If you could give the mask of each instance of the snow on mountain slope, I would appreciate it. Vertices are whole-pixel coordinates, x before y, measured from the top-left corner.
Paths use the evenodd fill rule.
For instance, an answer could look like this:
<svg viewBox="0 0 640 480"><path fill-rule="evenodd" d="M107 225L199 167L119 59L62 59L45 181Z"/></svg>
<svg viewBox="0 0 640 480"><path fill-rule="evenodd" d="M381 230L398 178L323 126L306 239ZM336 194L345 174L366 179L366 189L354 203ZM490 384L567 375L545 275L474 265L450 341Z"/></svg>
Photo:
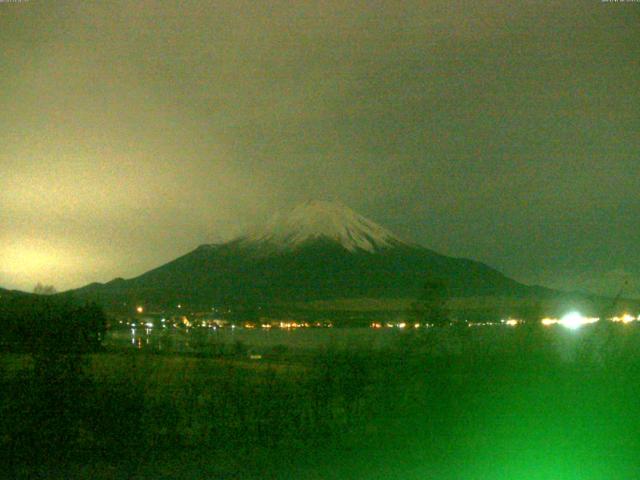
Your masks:
<svg viewBox="0 0 640 480"><path fill-rule="evenodd" d="M349 251L365 250L369 252L406 244L389 231L355 212L349 208L339 203L323 201L311 201L296 207L288 213L275 215L264 227L253 232L243 238L242 243L268 243L281 248L294 248L310 240L323 238L337 242Z"/></svg>

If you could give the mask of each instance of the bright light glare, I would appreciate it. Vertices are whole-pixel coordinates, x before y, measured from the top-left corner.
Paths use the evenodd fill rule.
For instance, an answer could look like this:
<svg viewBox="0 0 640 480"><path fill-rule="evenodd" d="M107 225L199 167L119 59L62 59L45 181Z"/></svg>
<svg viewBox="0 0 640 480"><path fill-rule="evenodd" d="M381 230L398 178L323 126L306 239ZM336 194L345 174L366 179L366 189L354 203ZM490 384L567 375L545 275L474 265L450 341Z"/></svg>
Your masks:
<svg viewBox="0 0 640 480"><path fill-rule="evenodd" d="M559 322L559 323L565 327L573 330L577 329L586 324L596 323L600 318L591 318L582 316L579 312L571 312L563 317Z"/></svg>
<svg viewBox="0 0 640 480"><path fill-rule="evenodd" d="M545 318L541 321L544 326L548 326L553 325L559 322L559 320L558 319L550 318Z"/></svg>
<svg viewBox="0 0 640 480"><path fill-rule="evenodd" d="M620 322L625 324L630 323L636 320L636 318L628 314L625 314L621 317L613 317L610 321L616 322Z"/></svg>

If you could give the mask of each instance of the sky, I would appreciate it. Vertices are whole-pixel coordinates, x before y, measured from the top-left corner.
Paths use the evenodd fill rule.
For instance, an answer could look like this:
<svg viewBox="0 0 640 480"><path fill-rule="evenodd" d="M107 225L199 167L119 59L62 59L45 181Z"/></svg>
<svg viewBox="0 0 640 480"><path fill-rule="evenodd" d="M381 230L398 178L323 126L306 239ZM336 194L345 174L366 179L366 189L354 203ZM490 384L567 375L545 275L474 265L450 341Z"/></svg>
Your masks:
<svg viewBox="0 0 640 480"><path fill-rule="evenodd" d="M38 281L64 289L141 274L203 244L227 240L279 209L311 199L338 200L403 237L444 254L481 260L521 282L615 294L625 284L625 295L640 297L640 3L588 1L317 1L113 1L105 2L27 0L0 3L0 287L31 290Z"/></svg>

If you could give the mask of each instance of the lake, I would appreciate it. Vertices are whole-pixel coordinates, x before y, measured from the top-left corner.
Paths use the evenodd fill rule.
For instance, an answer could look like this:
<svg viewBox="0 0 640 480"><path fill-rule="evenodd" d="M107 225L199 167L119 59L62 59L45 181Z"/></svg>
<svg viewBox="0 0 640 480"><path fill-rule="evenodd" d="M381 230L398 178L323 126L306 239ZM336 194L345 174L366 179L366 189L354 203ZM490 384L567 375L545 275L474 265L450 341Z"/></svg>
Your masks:
<svg viewBox="0 0 640 480"><path fill-rule="evenodd" d="M411 347L414 352L427 348L430 354L460 354L467 351L476 353L480 351L488 353L518 347L528 336L523 326L488 325L483 327L431 328L427 329L369 328L301 328L293 329L193 328L189 329L166 327L120 329L110 331L106 336L105 347L115 349L132 349L160 353L197 354L236 354L259 355L274 353L304 354L322 349L364 349L376 351L392 348ZM583 354L595 355L604 349L614 349L637 338L636 325L612 326L613 330L604 332L592 324L573 331L557 325L540 329L537 339L545 342L565 360L570 361Z"/></svg>

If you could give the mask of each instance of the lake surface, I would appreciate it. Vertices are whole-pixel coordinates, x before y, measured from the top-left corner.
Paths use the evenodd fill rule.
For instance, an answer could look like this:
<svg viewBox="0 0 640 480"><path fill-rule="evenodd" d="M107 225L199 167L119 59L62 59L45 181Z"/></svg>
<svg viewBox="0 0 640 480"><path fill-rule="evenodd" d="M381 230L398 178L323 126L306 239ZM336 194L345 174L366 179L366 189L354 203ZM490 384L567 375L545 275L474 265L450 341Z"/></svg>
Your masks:
<svg viewBox="0 0 640 480"><path fill-rule="evenodd" d="M113 331L108 334L105 342L105 346L128 347L144 350L173 351L181 353L201 353L220 346L232 346L241 343L249 349L264 352L283 346L289 350L303 351L316 350L322 348L346 348L355 346L364 348L379 349L391 346L404 332L393 329L375 330L368 328L321 328L273 329L220 328L215 330L209 328L185 329L174 329L169 328L141 328Z"/></svg>
<svg viewBox="0 0 640 480"><path fill-rule="evenodd" d="M151 352L190 354L233 354L260 355L274 353L307 353L323 349L352 349L383 350L389 348L421 348L430 353L457 354L481 351L487 353L507 348L518 348L526 338L524 327L510 327L501 325L467 328L435 328L418 330L391 328L374 329L370 328L304 328L292 329L196 328L186 329L167 327L121 329L108 332L105 344L108 348L141 350ZM599 331L595 326L587 326L577 330L570 330L560 326L545 327L536 341L543 341L565 360L572 360L582 354L595 355L605 349L615 349L626 342L635 342L639 340L639 329L634 325L628 325L610 332Z"/></svg>

